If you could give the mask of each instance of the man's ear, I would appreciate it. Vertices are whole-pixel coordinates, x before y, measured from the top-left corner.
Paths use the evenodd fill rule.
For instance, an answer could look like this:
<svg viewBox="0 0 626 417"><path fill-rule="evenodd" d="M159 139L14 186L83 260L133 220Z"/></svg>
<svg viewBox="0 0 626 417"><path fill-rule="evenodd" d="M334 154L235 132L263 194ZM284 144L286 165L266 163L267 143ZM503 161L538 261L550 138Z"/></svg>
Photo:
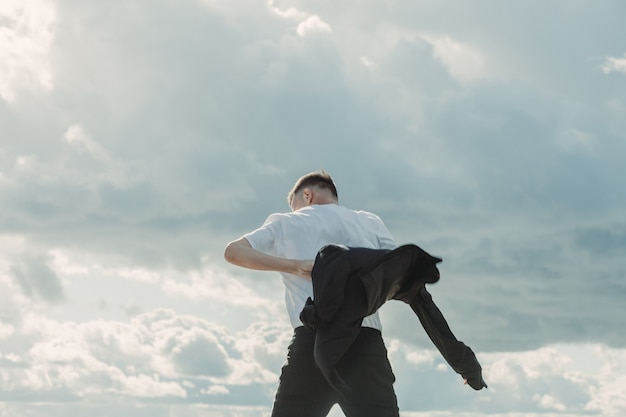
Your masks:
<svg viewBox="0 0 626 417"><path fill-rule="evenodd" d="M313 191L311 188L307 187L303 189L303 197L307 204L310 204L313 198Z"/></svg>

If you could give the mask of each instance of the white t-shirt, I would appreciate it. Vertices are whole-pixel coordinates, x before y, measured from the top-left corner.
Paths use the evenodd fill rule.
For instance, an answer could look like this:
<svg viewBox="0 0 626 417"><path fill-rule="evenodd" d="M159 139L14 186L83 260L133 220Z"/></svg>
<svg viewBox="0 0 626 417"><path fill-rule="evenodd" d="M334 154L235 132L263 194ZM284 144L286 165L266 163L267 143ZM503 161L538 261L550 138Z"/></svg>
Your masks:
<svg viewBox="0 0 626 417"><path fill-rule="evenodd" d="M360 247L376 249L394 249L397 244L380 218L369 212L352 210L336 204L309 205L294 212L270 215L260 228L243 236L254 249L272 256L290 259L315 259L317 252L324 246L330 244L338 244L350 247ZM281 273L285 287L285 301L291 323L294 328L303 325L299 317L308 297L313 298L312 282L291 274ZM362 325L381 330L382 326L377 312L365 318Z"/></svg>

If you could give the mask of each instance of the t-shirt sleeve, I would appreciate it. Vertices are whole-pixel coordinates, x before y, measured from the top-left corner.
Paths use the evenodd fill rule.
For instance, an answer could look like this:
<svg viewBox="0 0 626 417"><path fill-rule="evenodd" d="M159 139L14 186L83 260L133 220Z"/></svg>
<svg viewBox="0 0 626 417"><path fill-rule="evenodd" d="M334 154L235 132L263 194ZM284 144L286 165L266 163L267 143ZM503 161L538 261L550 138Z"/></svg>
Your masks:
<svg viewBox="0 0 626 417"><path fill-rule="evenodd" d="M378 245L376 249L395 249L397 245L392 235L382 220L378 215L368 212L361 212L365 214L369 222L368 227L375 233Z"/></svg>
<svg viewBox="0 0 626 417"><path fill-rule="evenodd" d="M387 228L383 222L379 218L380 224L380 229L378 237L379 249L396 249L397 245L392 235Z"/></svg>
<svg viewBox="0 0 626 417"><path fill-rule="evenodd" d="M254 249L267 254L273 254L274 244L280 228L279 220L276 215L270 215L266 220L262 226L255 230L244 235L243 236L250 244Z"/></svg>

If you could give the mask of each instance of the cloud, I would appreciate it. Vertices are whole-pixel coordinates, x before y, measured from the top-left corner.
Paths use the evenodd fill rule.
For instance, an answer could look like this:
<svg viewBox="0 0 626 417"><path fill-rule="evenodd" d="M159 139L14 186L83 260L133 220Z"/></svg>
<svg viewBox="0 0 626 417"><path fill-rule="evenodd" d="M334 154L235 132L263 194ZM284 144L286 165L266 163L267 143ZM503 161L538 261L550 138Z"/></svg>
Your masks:
<svg viewBox="0 0 626 417"><path fill-rule="evenodd" d="M45 0L31 0L27 1L7 0L0 7L0 42L3 46L0 50L0 97L9 103L14 102L21 91L49 91L54 87L50 56L50 49L54 36L53 28L56 20L56 10L52 2Z"/></svg>
<svg viewBox="0 0 626 417"><path fill-rule="evenodd" d="M621 73L626 73L626 54L624 58L612 57L607 57L604 62L602 66L602 70L605 74L609 74L614 72Z"/></svg>
<svg viewBox="0 0 626 417"><path fill-rule="evenodd" d="M26 398L44 395L73 398L74 402L65 406L52 400L50 411L63 406L73 410L95 400L107 405L110 398L131 398L149 407L151 399L159 398L162 404L179 404L180 412L192 415L222 411L228 416L231 400L247 395L249 406L268 407L291 332L287 327L275 326L266 322L253 324L244 332L233 334L208 320L160 309L140 315L128 322L98 320L81 323L56 321L33 315L3 343L8 347L18 338L28 337L30 343L26 349L1 354L4 397L19 393ZM462 384L461 378L449 369L438 352L408 344L399 339L387 338L390 359L397 378L396 388L402 410L422 409L439 410L479 410L483 413L512 417L517 412L532 416L558 414L578 416L590 413L616 417L625 411L626 398L622 394L621 364L626 360L623 349L612 349L599 345L555 345L525 352L477 353L490 388L477 393ZM214 410L196 409L191 403L206 401L225 405Z"/></svg>
<svg viewBox="0 0 626 417"><path fill-rule="evenodd" d="M601 104L613 96L579 89L579 78L564 96L558 86L563 78L581 76L583 69L559 70L564 63L541 59L560 46L568 63L577 55L584 64L601 43L597 33L571 31L582 49L576 50L548 25L538 24L528 37L547 39L545 49L513 36L518 16L531 17L516 4L491 11L502 18L496 21L477 8L463 7L445 19L434 19L446 5L402 5L375 12L365 6L352 15L339 5L270 2L244 9L242 3L212 1L172 8L167 2L128 11L122 21L90 4L58 6L52 50L55 57L54 88L43 98L32 97L29 106L13 106L6 130L17 140L3 146L1 191L5 204L0 220L3 230L29 236L28 244L90 253L94 263L117 259L118 267L98 269L122 276L145 273L169 297L264 306L256 285L247 290L224 273L220 254L226 242L259 225L268 213L286 209L285 194L298 174L324 166L338 178L344 204L380 213L400 241L416 241L443 255L451 286L469 287L469 281L504 298L486 300L478 294L464 305L478 306L487 314L499 313L511 297L528 296L531 300L498 317L497 327L511 338L499 338L485 324L473 323L484 344L511 348L521 339L506 328L532 328L542 336L525 343L559 342L599 337L614 344L620 338L617 332L600 330L573 311L570 322L561 312L568 299L538 300L530 285L543 289L542 294L555 294L567 276L577 284L564 291L570 298L599 297L585 280L591 269L568 267L583 251L575 245L578 227L610 230L621 227L612 211L621 205L620 191L621 117L606 118ZM305 22L312 28L332 28L331 36L298 36L297 27ZM598 267L612 283L621 269ZM441 282L442 301L459 299ZM579 217L605 220L581 227ZM585 13L574 7L571 26ZM375 63L374 69L362 68L363 56ZM541 238L543 252L527 248ZM186 31L162 30L182 22ZM548 317L531 313L539 303ZM555 20L561 11L553 5L548 11ZM477 24L463 25L461 15ZM513 291L502 288L503 276ZM142 312L138 302L125 303ZM597 321L603 313L591 312Z"/></svg>
<svg viewBox="0 0 626 417"><path fill-rule="evenodd" d="M69 281L88 280L97 281L101 277L114 277L122 282L130 282L159 290L169 298L177 298L196 303L216 302L224 306L229 305L240 310L249 309L255 310L277 302L270 297L277 286L256 282L244 276L236 276L224 266L215 264L212 256L205 255L197 269L179 269L174 265L154 267L131 266L125 261L113 258L95 257L88 252L77 250L64 250L58 249L51 252L50 256L53 267Z"/></svg>
<svg viewBox="0 0 626 417"><path fill-rule="evenodd" d="M431 409L479 410L490 415L515 416L518 412L522 415L578 415L591 414L616 416L624 410L624 395L617 395L615 389L620 383L621 377L613 374L614 370L608 371L615 355L619 356L624 350L612 350L596 345L557 345L526 352L508 353L478 354L489 389L478 392L469 391L437 353L427 360L413 361L410 356L416 349L393 339L390 345L390 356L397 379L396 385L401 409L411 410L423 407L426 400ZM404 381L413 380L420 386L419 395L412 394ZM423 355L430 355L432 351L417 350ZM443 392L441 386L448 386Z"/></svg>
<svg viewBox="0 0 626 417"><path fill-rule="evenodd" d="M278 372L284 361L286 349L292 337L292 333L291 328L288 324L275 321L264 320L250 325L245 331L245 337L239 337L236 342L237 349L241 351L245 357L253 360L267 369L273 372Z"/></svg>
<svg viewBox="0 0 626 417"><path fill-rule="evenodd" d="M288 18L303 19L307 17L306 13L299 11L295 8L291 7L285 10L283 10L275 5L275 0L268 0L267 2L268 6L272 12L279 16L284 18Z"/></svg>
<svg viewBox="0 0 626 417"><path fill-rule="evenodd" d="M72 124L65 133L64 138L66 142L72 145L85 150L92 156L97 159L103 160L105 162L110 162L112 159L108 151L91 138L80 124Z"/></svg>
<svg viewBox="0 0 626 417"><path fill-rule="evenodd" d="M217 377L223 377L228 374L230 370L226 363L227 354L219 344L212 338L207 338L201 335L185 335L185 339L191 337L191 340L181 341L178 347L173 350L173 361L179 371L185 374L194 375L207 375Z"/></svg>
<svg viewBox="0 0 626 417"><path fill-rule="evenodd" d="M105 399L111 396L148 399L153 398L192 398L196 400L210 396L240 395L240 387L248 387L253 402L258 396L256 386L275 382L276 374L267 370L255 360L256 350L251 346L261 343L263 337L257 330L255 338L242 332L236 338L224 329L206 320L177 314L167 310L155 310L138 316L128 323L101 320L82 323L56 321L33 315L28 317L18 331L6 336L10 339L32 340L26 350L4 354L0 359L8 365L2 368L4 398L19 392L29 397L45 393L56 393L76 398ZM246 353L239 349L236 339L248 346ZM5 346L11 346L11 340L7 341L5 336Z"/></svg>
<svg viewBox="0 0 626 417"><path fill-rule="evenodd" d="M537 349L548 341L569 343L602 340L613 346L624 346L620 331L606 315L619 314L620 299L610 294L623 294L624 288L621 278L625 272L623 264L613 259L612 251L621 248L623 226L618 222L614 223L613 232L582 228L571 230L553 230L549 224L542 229L525 224L522 220L495 224L493 219L485 219L467 234L473 237L466 242L445 239L436 233L431 243L426 245L432 253L442 256L444 260L441 265L442 279L429 290L458 337L469 345L485 351ZM429 346L406 304L391 302L385 308L384 325L389 332ZM417 331L406 333L407 325ZM536 232L521 233L525 228ZM583 266L580 262L581 258L587 260Z"/></svg>
<svg viewBox="0 0 626 417"><path fill-rule="evenodd" d="M433 53L434 57L442 62L453 77L461 81L469 81L486 77L484 59L481 54L470 46L460 43L446 36L441 37L428 35L424 35L421 37L433 46Z"/></svg>
<svg viewBox="0 0 626 417"><path fill-rule="evenodd" d="M316 15L313 15L308 17L300 23L298 25L296 32L301 36L305 36L310 33L319 32L326 32L331 33L332 31L330 26Z"/></svg>
<svg viewBox="0 0 626 417"><path fill-rule="evenodd" d="M162 282L162 287L165 294L182 296L192 300L211 300L215 302L228 303L237 306L257 308L267 304L268 300L262 297L251 288L234 278L225 271L211 269L209 265L201 271L188 273L186 277L182 277L175 279L168 278Z"/></svg>
<svg viewBox="0 0 626 417"><path fill-rule="evenodd" d="M55 271L50 268L45 258L40 256L36 257L26 257L18 261L11 269L11 273L26 296L33 298L40 298L47 302L56 303L62 301L64 297L62 285Z"/></svg>
<svg viewBox="0 0 626 417"><path fill-rule="evenodd" d="M399 242L414 242L443 259L441 281L431 291L457 335L478 351L494 381L489 390L473 397L443 365L420 330L414 330L403 305L385 305L383 320L398 373L403 408L445 417L450 406L503 416L539 415L624 414L618 374L608 363L621 364L625 338L619 322L624 296L624 137L623 24L618 0L590 8L582 2L541 4L541 15L526 2L510 2L484 7L447 1L375 3L223 0L139 3L62 1L33 1L4 1L0 12L0 122L0 323L3 402L0 415L59 415L199 416L267 413L290 333L282 306L280 278L274 274L239 270L225 263L221 256L225 243L260 225L269 213L286 210L285 195L298 175L321 167L330 171L338 182L342 205L379 213ZM613 27L611 37L598 27Z"/></svg>
<svg viewBox="0 0 626 417"><path fill-rule="evenodd" d="M24 371L10 370L4 375L11 375L12 383L3 387L6 393L21 391L30 396L39 393L58 393L55 395L68 395L74 398L97 397L105 398L109 394L143 398L162 397L185 397L185 392L177 382L163 381L153 372L146 374L135 368L140 362L125 366L130 357L121 355L128 352L135 360L140 358L132 345L126 344L122 345L113 337L102 340L93 340L94 332L105 331L111 336L122 336L123 341L124 333L118 333L103 323L78 326L68 323L64 324L43 320L39 317L31 317L39 323L25 322L24 331L38 338L29 349L20 355L26 369ZM46 338L38 339L45 334Z"/></svg>
<svg viewBox="0 0 626 417"><path fill-rule="evenodd" d="M205 393L209 395L225 395L230 393L230 391L225 386L215 385L210 387L206 390L202 392Z"/></svg>
<svg viewBox="0 0 626 417"><path fill-rule="evenodd" d="M15 330L14 326L10 324L0 323L0 339L3 339L13 334Z"/></svg>

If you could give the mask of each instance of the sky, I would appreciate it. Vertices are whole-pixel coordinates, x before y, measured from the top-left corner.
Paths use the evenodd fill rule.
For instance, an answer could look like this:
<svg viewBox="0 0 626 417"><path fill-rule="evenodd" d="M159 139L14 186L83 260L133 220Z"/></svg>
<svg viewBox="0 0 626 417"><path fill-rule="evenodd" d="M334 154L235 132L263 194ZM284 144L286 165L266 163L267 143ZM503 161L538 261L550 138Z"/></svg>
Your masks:
<svg viewBox="0 0 626 417"><path fill-rule="evenodd" d="M626 287L626 40L626 4L621 0L332 1L328 0L2 0L0 7L0 417L235 417L268 415L291 332L283 304L283 288L278 274L240 269L222 259L225 244L260 226L270 213L289 211L285 196L297 177L321 168L334 175L342 205L379 214L399 244L414 243L442 259L440 281L429 289L457 337L475 350L490 389L474 392L447 366L405 304L390 301L381 310L385 341L397 380L395 385L402 417L538 417L623 416L626 412L626 339L623 322Z"/></svg>

